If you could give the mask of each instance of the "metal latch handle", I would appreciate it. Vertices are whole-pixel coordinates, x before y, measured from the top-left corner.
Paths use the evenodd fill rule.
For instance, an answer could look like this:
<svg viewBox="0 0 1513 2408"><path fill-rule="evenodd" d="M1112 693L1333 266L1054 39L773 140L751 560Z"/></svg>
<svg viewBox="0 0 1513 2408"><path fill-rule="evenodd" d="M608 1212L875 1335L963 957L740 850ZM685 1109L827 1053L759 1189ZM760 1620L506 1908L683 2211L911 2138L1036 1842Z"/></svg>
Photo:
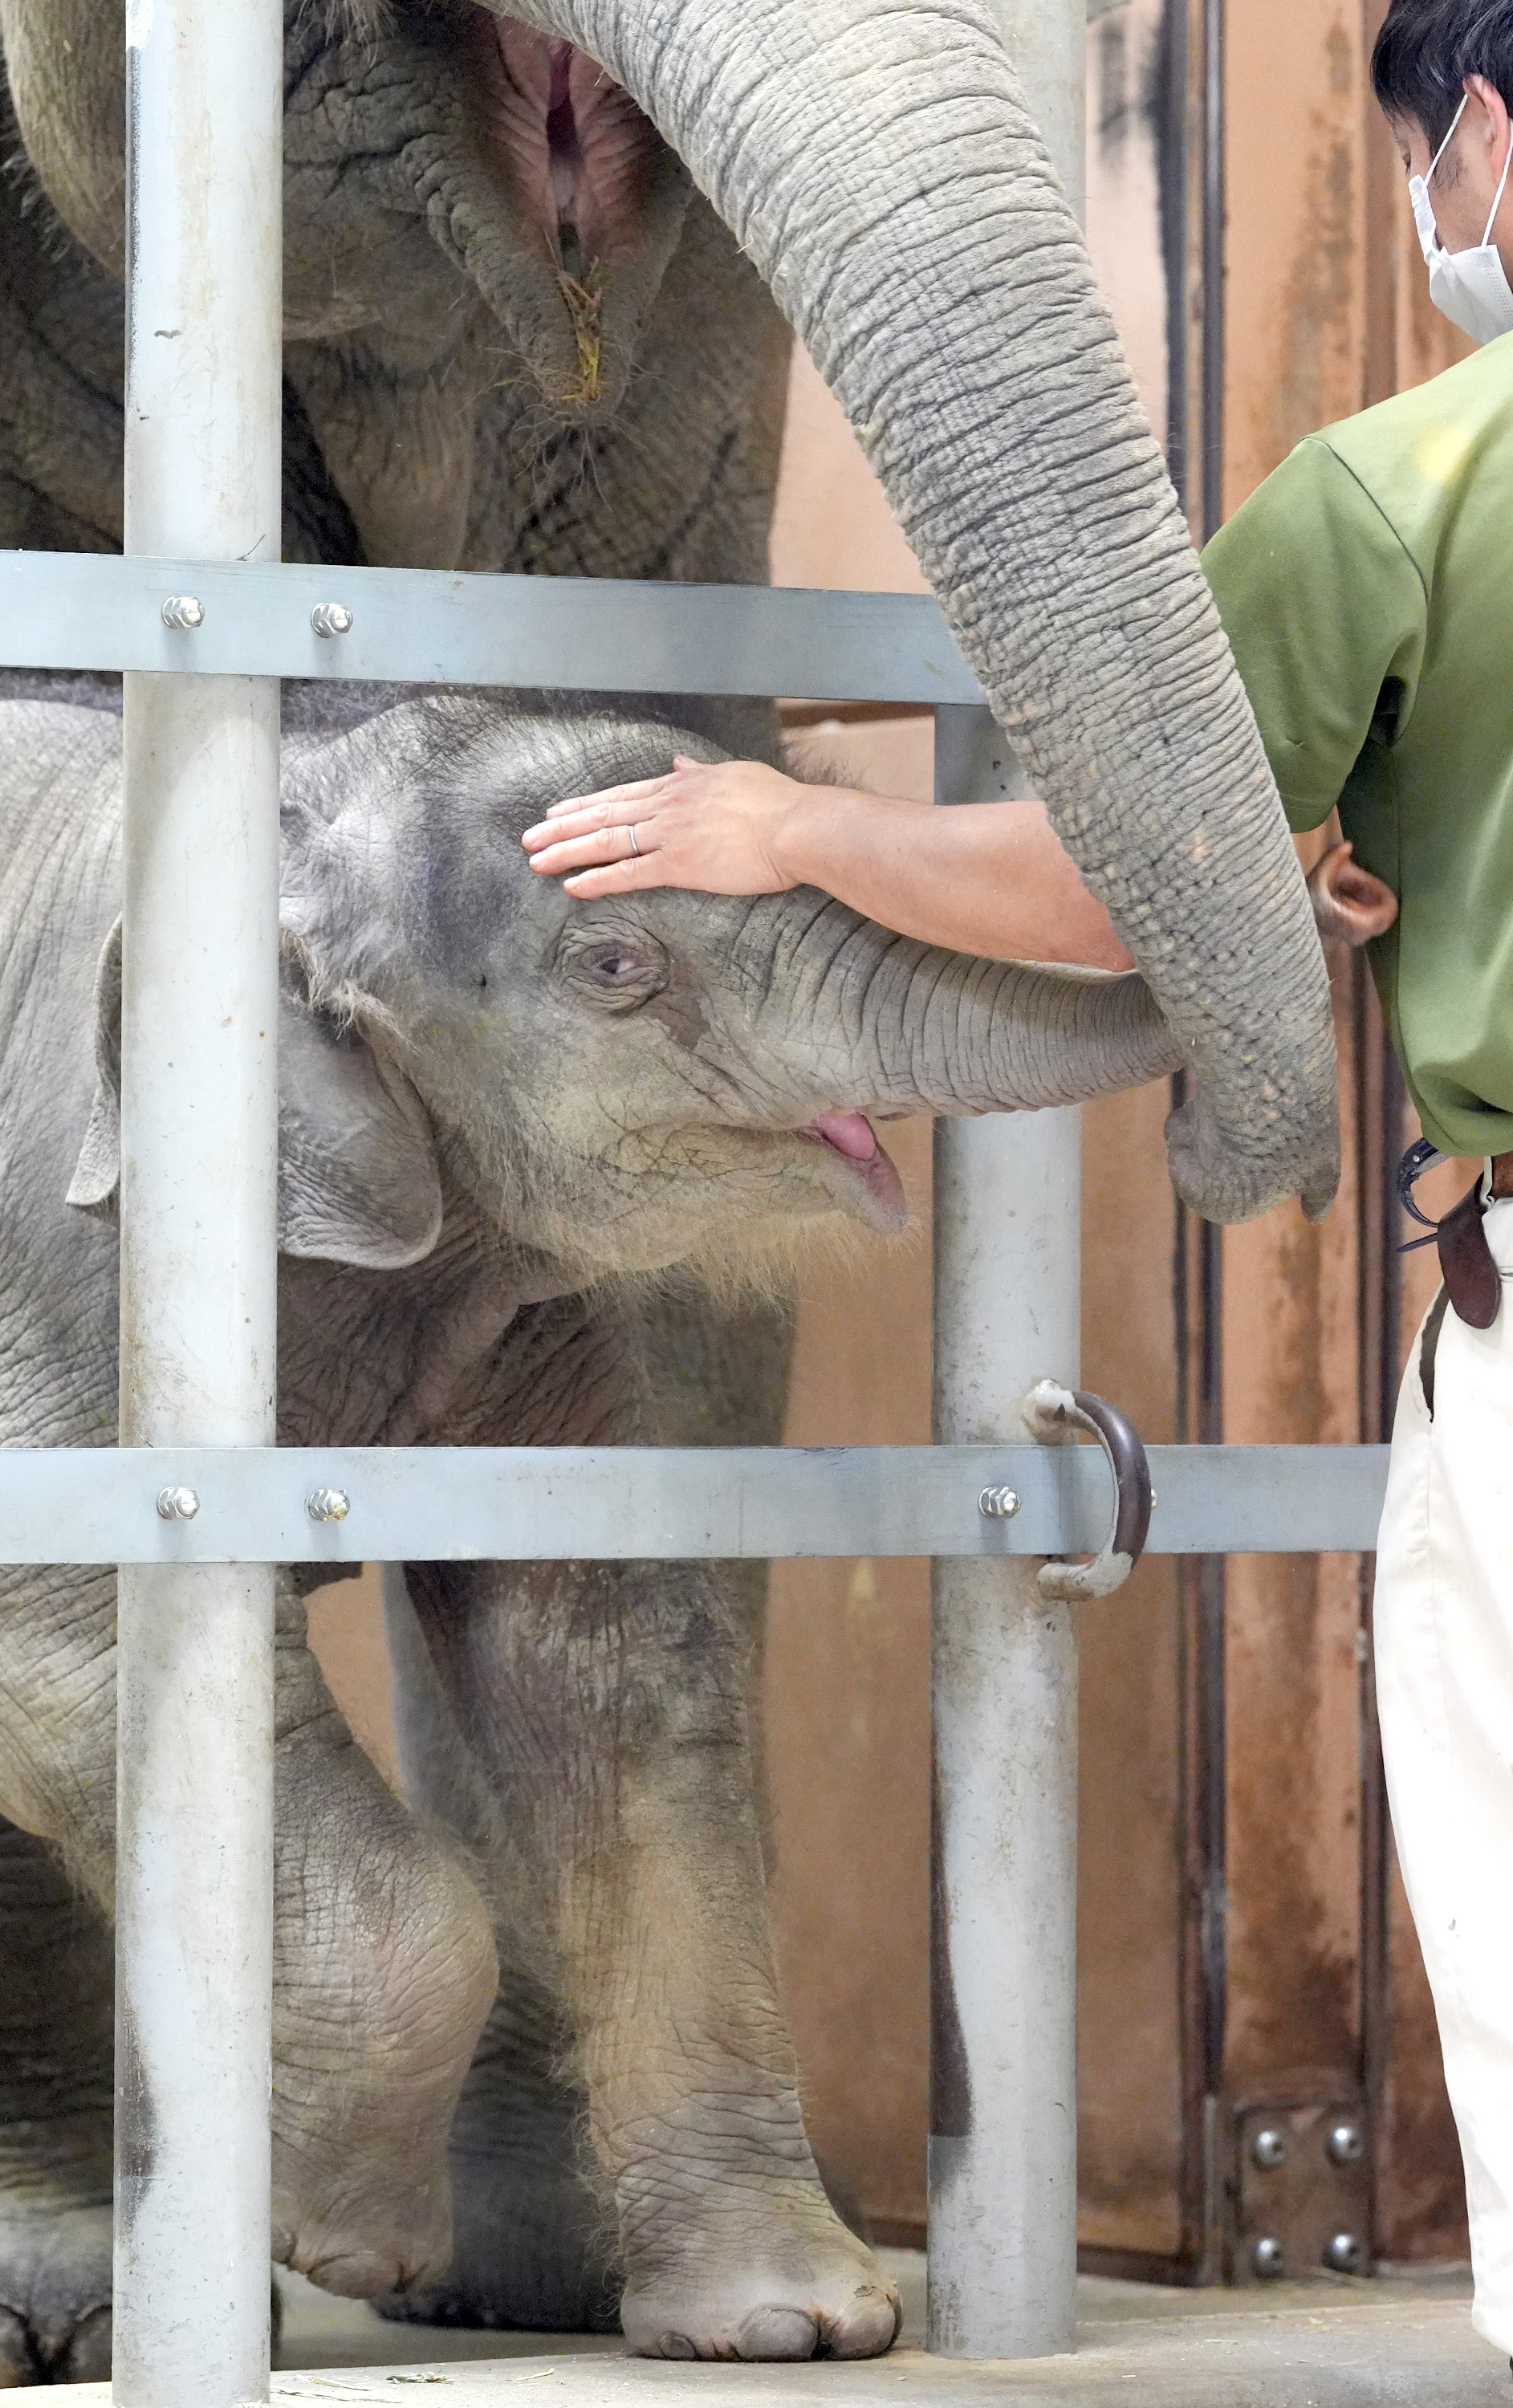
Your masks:
<svg viewBox="0 0 1513 2408"><path fill-rule="evenodd" d="M1110 1535L1096 1556L1085 1565L1051 1559L1042 1566L1037 1578L1043 1594L1060 1600L1076 1601L1110 1595L1126 1584L1146 1545L1154 1498L1148 1458L1141 1438L1124 1413L1111 1402L1090 1392L1071 1392L1051 1380L1042 1380L1030 1390L1021 1412L1033 1436L1042 1444L1064 1443L1075 1427L1098 1439L1115 1484L1115 1512Z"/></svg>

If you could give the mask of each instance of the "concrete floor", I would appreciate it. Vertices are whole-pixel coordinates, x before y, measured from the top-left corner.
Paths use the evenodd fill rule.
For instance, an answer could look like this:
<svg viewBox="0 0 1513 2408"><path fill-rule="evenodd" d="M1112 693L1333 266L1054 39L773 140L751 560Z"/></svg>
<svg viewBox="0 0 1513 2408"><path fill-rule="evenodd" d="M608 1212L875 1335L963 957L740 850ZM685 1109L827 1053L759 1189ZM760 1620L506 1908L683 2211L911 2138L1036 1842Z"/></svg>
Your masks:
<svg viewBox="0 0 1513 2408"><path fill-rule="evenodd" d="M889 2358L862 2364L748 2367L672 2365L626 2358L615 2339L443 2331L385 2323L360 2304L335 2300L281 2274L286 2302L282 2370L273 2377L274 2402L349 2402L351 2408L400 2408L413 2386L435 2387L437 2408L665 2408L684 2401L721 2408L881 2408L881 2403L1038 2408L1059 2401L1097 2408L1145 2401L1152 2408L1513 2408L1508 2363L1472 2332L1465 2278L1321 2280L1237 2293L1177 2291L1084 2277L1077 2354L1032 2363L963 2363L922 2355L924 2258L912 2252L879 2252L903 2291L906 2320L901 2344ZM76 2386L105 2402L107 2386ZM550 2386L525 2401L522 2386Z"/></svg>

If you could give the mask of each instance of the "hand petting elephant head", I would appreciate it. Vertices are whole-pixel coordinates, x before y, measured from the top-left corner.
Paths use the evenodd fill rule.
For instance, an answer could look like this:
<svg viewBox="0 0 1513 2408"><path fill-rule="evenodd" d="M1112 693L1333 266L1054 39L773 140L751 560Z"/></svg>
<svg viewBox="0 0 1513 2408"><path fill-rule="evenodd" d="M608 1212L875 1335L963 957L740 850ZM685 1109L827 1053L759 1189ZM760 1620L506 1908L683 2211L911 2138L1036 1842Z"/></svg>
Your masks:
<svg viewBox="0 0 1513 2408"><path fill-rule="evenodd" d="M688 738L625 721L511 717L486 698L454 695L396 700L340 740L285 764L283 890L289 960L283 1047L282 1235L284 1250L369 1263L412 1261L436 1240L436 1187L412 1130L433 1128L450 1171L497 1226L581 1278L790 1254L798 1224L839 1215L886 1232L902 1225L905 1200L894 1169L865 1117L1016 1110L1074 1102L1157 1078L1180 1058L1143 982L984 961L903 939L811 891L729 900L659 890L582 906L532 872L519 838L545 806L598 780L658 772ZM351 1252L360 1193L372 1200L363 1253Z"/></svg>
<svg viewBox="0 0 1513 2408"><path fill-rule="evenodd" d="M846 408L973 666L1068 847L1143 970L1193 1073L1192 1099L1169 1129L1172 1173L1183 1197L1214 1220L1241 1220L1295 1194L1320 1214L1338 1181L1338 1125L1327 980L1306 895L1255 725L1087 256L1006 51L995 0L394 0L378 16L290 7L287 244L292 377L321 433L352 413L341 481L374 559L416 556L384 543L383 508L401 463L411 521L422 490L435 560L461 558L477 392L522 362L557 414L613 409L694 184L753 263ZM0 0L8 70L31 160L67 222L108 261L120 249L120 17L110 0Z"/></svg>
<svg viewBox="0 0 1513 2408"><path fill-rule="evenodd" d="M982 960L904 939L810 890L744 899L657 889L581 906L531 870L520 836L549 804L600 780L653 774L699 738L635 721L513 714L487 696L393 696L335 738L286 741L283 781L279 1242L283 1254L393 1270L424 1260L443 1233L441 1166L503 1235L557 1267L550 1288L696 1261L725 1269L791 1255L801 1225L838 1216L887 1233L905 1222L904 1190L868 1119L1049 1108L1123 1090L1175 1068L1180 1057L1143 980ZM96 1095L67 1198L82 1211L113 1213L120 1172L120 922L102 953L96 982Z"/></svg>

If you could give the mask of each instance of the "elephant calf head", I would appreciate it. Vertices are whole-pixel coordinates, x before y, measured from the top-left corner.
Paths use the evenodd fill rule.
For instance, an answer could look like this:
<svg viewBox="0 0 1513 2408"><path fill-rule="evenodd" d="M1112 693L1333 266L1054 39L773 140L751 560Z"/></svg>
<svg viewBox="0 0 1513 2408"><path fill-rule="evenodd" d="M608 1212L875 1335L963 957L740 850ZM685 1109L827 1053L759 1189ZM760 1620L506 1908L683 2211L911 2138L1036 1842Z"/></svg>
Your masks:
<svg viewBox="0 0 1513 2408"><path fill-rule="evenodd" d="M1042 970L952 954L894 936L812 890L746 900L655 892L583 904L530 870L519 838L551 802L606 782L656 773L683 738L657 726L511 715L478 696L442 695L400 702L333 739L286 753L280 1219L284 1252L380 1268L418 1262L437 1243L446 1192L463 1191L504 1236L557 1264L570 1282L771 1251L800 1223L836 1214L887 1231L906 1217L898 1176L865 1117L1026 1108L1070 1102L1156 1077L1181 1058L1142 980ZM98 1098L70 1199L98 1209L114 1191L117 1144L119 939L101 968Z"/></svg>

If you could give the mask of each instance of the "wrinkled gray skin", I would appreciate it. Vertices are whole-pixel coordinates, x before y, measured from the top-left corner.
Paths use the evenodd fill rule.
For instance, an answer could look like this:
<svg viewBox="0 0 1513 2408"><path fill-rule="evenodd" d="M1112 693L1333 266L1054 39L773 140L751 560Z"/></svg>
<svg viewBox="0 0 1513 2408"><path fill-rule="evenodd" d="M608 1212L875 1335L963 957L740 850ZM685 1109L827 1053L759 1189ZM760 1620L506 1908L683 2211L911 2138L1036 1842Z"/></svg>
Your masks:
<svg viewBox="0 0 1513 2408"><path fill-rule="evenodd" d="M764 581L791 333L761 280L646 119L587 61L515 24L501 31L475 0L397 0L376 34L353 33L347 12L289 3L286 51L285 557L354 563L732 582ZM117 551L122 537L121 29L120 0L0 0L0 31L25 161L0 187L0 546ZM764 704L727 704L691 714L741 750L770 751L772 718ZM564 252L601 294L592 325L568 307Z"/></svg>
<svg viewBox="0 0 1513 2408"><path fill-rule="evenodd" d="M789 330L761 280L650 125L580 59L556 63L572 105L548 138L547 46L518 27L502 49L486 12L397 6L371 41L315 7L289 8L284 552L291 558L727 581L762 580L786 388ZM31 170L0 180L0 545L116 550L121 538L121 7L0 8ZM41 1984L0 2028L0 2377L107 2372L109 2147L109 2014L79 2025L70 1986ZM450 2281L427 2291L426 2313L472 2322L613 2323L617 2292L575 2166L581 2100L557 2076L557 2029L524 1977L503 1991L454 2132L457 2252ZM770 1443L780 1434L789 1314L766 1296L712 1307L694 1290L649 1306L637 1356L658 1379L671 1442ZM11 1837L30 1886L0 1916L0 1980L50 1949L49 1866L32 1844ZM601 364L588 375L560 283L564 251L587 238L601 260ZM68 2066L89 2130L89 2213L79 2214L79 2143L56 2114L39 2119L28 2105L31 2071L43 2059ZM735 751L776 757L776 724L764 703L697 701L679 714ZM631 180L606 216L604 166L621 135ZM471 226L459 254L460 216L432 205L444 183ZM108 1995L108 1935L94 1935L104 1990ZM483 107L515 92L502 121ZM742 1573L754 1608L759 1568ZM27 2340L23 2302L41 2319Z"/></svg>
<svg viewBox="0 0 1513 2408"><path fill-rule="evenodd" d="M569 567L562 527L658 530L629 574L741 574L692 562L693 534L745 513L754 577L777 421L753 368L780 339L759 275L837 394L1060 832L1150 982L1195 1073L1194 1096L1169 1134L1173 1173L1187 1200L1218 1220L1239 1220L1295 1193L1321 1211L1338 1178L1334 1052L1323 964L1262 745L1079 236L1030 118L989 0L398 0L381 10L290 6L287 48L286 362L320 494L339 498L370 558ZM119 0L0 0L0 29L21 138L51 208L97 263L121 270L122 64ZM99 356L65 370L44 338L88 318L37 265L10 273L28 358L7 414L40 459L17 473L50 491L50 394L87 419L107 373ZM636 549L612 538L590 565L607 571ZM107 497L94 497L95 540L114 540Z"/></svg>
<svg viewBox="0 0 1513 2408"><path fill-rule="evenodd" d="M1182 1040L1197 1099L1173 1132L1173 1169L1185 1195L1219 1219L1239 1218L1292 1191L1320 1208L1335 1177L1333 1060L1324 982L1296 871L1254 732L1090 270L983 0L894 8L888 0L524 0L512 18L473 0L396 0L364 30L339 2L288 10L286 547L292 556L679 578L760 578L780 421L787 318L799 327L847 410L1066 841L1133 948ZM0 542L107 549L120 542L121 63L120 0L0 0L0 36L31 172L0 206ZM486 2271L536 2250L559 2320L576 2320L565 2264L579 2250L578 2314L604 2288L570 2182L559 2215L515 2216L501 2194L499 2136L521 2137L547 2177L571 2161L573 2098L547 2080L560 2037L548 2007L519 1985L502 2000L459 2122L460 2268L435 2313L512 2317L541 2302ZM730 1429L717 1345L707 1376L682 1388L680 1439ZM759 711L731 708L694 721L745 752L771 744ZM669 1326L703 1346L704 1324L651 1311L636 1354L665 1354ZM748 1324L775 1355L770 1315Z"/></svg>
<svg viewBox="0 0 1513 2408"><path fill-rule="evenodd" d="M895 938L814 892L726 903L665 893L581 907L526 869L519 832L563 795L665 766L665 729L513 716L481 697L400 698L354 727L291 735L285 748L280 1155L279 1440L290 1444L597 1443L655 1439L663 1426L646 1374L644 1312L670 1268L762 1265L817 1217L896 1226L902 1203L885 1154L860 1168L814 1131L824 1111L956 1111L1067 1102L1156 1077L1180 1058L1144 983L983 964ZM470 2245L504 2258L518 2315L578 2284L573 2320L620 2308L633 2347L676 2355L868 2355L893 2338L895 2299L825 2199L803 2131L792 2050L775 1992L744 1704L748 1612L712 1572L682 1566L408 1565L391 1598L414 1816L391 1799L343 1727L307 1649L293 1584L279 1619L274 2216L280 2258L333 2287L447 2312L449 2124L464 2081L491 2137L470 2171L466 2104L452 2157ZM119 722L107 709L0 702L0 1444L110 1444L116 1382ZM107 1986L95 1916L110 1903L113 1837L112 1574L61 1567L0 1573L0 1909L39 1915L51 1954L37 1978L79 1996L73 2056L27 2095L72 2170L79 2233L74 2296L56 2314L57 2252L43 2253L8 2335L19 2377L96 2372L104 2344ZM525 2099L509 2188L494 2145L534 2059L559 2077L557 2128ZM75 1903L23 1832L38 1835L79 1885ZM505 1975L488 2042L468 2071L495 1989L497 1931Z"/></svg>

